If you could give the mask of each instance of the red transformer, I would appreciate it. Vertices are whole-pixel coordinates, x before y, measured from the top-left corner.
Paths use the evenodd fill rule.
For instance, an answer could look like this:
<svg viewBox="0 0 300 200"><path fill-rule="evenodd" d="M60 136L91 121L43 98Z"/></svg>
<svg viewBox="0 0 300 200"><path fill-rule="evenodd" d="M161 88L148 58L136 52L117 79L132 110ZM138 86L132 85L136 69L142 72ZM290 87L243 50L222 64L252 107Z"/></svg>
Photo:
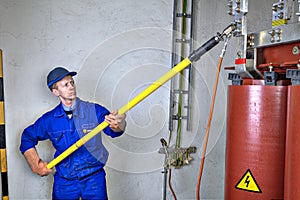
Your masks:
<svg viewBox="0 0 300 200"><path fill-rule="evenodd" d="M229 78L233 82L228 88L227 123L225 181L225 200L256 199L284 199L293 200L300 199L300 191L297 184L300 178L300 126L300 23L286 25L275 29L247 35L247 53L245 53L245 58L241 57L236 60L235 73L230 73ZM231 70L234 68L226 68Z"/></svg>

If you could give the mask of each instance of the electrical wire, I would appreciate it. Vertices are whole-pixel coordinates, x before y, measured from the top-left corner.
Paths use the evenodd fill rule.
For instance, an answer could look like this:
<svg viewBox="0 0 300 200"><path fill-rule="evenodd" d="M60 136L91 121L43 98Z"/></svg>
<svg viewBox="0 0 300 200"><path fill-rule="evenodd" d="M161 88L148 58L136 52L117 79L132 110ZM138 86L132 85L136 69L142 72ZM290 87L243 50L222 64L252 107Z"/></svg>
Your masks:
<svg viewBox="0 0 300 200"><path fill-rule="evenodd" d="M222 50L222 52L219 58L216 75L213 92L212 97L212 101L210 106L210 110L208 120L206 131L205 138L203 146L203 151L202 153L200 166L197 184L196 193L196 199L199 200L200 200L200 188L203 170L205 159L206 152L207 146L210 130L213 113L215 103L215 99L217 91L218 84L220 71L224 55L227 47L228 39L229 38L226 38L224 46Z"/></svg>
<svg viewBox="0 0 300 200"><path fill-rule="evenodd" d="M169 187L174 198L174 200L177 200L177 198L172 186L171 182L171 178L172 174L171 176L172 172L172 170L170 167L169 172L169 180L168 178Z"/></svg>

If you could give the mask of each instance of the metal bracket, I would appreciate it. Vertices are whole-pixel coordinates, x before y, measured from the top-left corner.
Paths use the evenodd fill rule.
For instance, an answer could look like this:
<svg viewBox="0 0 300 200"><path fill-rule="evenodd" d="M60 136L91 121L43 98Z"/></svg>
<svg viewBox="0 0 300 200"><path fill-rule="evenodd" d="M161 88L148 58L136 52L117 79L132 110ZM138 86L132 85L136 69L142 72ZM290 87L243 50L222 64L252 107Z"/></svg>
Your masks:
<svg viewBox="0 0 300 200"><path fill-rule="evenodd" d="M166 146L159 149L158 153L167 155L166 156L165 165L166 168L171 168L169 167L173 166L176 168L180 168L181 166L188 165L193 159L190 155L190 154L195 153L197 148L193 146L191 147L186 148L182 148L166 147Z"/></svg>
<svg viewBox="0 0 300 200"><path fill-rule="evenodd" d="M286 78L290 78L292 83L292 85L300 85L300 69L287 69L286 72Z"/></svg>
<svg viewBox="0 0 300 200"><path fill-rule="evenodd" d="M243 81L242 77L238 74L234 73L229 73L228 76L228 80L231 80L232 81L232 85L242 85Z"/></svg>
<svg viewBox="0 0 300 200"><path fill-rule="evenodd" d="M267 72L264 72L264 81L265 85L270 86L275 86L278 78L278 74L277 73L273 71L269 72L265 71Z"/></svg>
<svg viewBox="0 0 300 200"><path fill-rule="evenodd" d="M185 13L178 13L177 12L176 17L183 17L190 18L193 16L191 14Z"/></svg>

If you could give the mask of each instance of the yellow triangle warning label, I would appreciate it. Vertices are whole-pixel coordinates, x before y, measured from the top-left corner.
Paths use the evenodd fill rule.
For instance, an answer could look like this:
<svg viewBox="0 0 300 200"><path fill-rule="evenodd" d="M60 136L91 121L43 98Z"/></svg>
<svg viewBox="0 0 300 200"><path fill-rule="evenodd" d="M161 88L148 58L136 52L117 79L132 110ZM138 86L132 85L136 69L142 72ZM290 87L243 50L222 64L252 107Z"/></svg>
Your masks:
<svg viewBox="0 0 300 200"><path fill-rule="evenodd" d="M257 183L255 179L250 170L249 168L238 182L235 187L237 189L243 190L251 192L262 193L262 192Z"/></svg>

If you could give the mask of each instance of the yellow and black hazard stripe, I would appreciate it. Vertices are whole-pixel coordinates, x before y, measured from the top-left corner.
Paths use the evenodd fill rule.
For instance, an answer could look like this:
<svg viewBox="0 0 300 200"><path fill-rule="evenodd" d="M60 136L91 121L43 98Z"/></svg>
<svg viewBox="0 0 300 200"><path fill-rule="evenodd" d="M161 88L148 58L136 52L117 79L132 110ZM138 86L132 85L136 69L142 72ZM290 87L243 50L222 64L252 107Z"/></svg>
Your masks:
<svg viewBox="0 0 300 200"><path fill-rule="evenodd" d="M0 161L2 186L2 199L4 200L8 200L8 184L7 167L6 148L5 129L5 122L4 103L4 99L3 70L2 54L2 50L0 48Z"/></svg>
<svg viewBox="0 0 300 200"><path fill-rule="evenodd" d="M272 27L280 26L288 23L288 20L286 19L281 19L277 20L273 20L272 23Z"/></svg>

